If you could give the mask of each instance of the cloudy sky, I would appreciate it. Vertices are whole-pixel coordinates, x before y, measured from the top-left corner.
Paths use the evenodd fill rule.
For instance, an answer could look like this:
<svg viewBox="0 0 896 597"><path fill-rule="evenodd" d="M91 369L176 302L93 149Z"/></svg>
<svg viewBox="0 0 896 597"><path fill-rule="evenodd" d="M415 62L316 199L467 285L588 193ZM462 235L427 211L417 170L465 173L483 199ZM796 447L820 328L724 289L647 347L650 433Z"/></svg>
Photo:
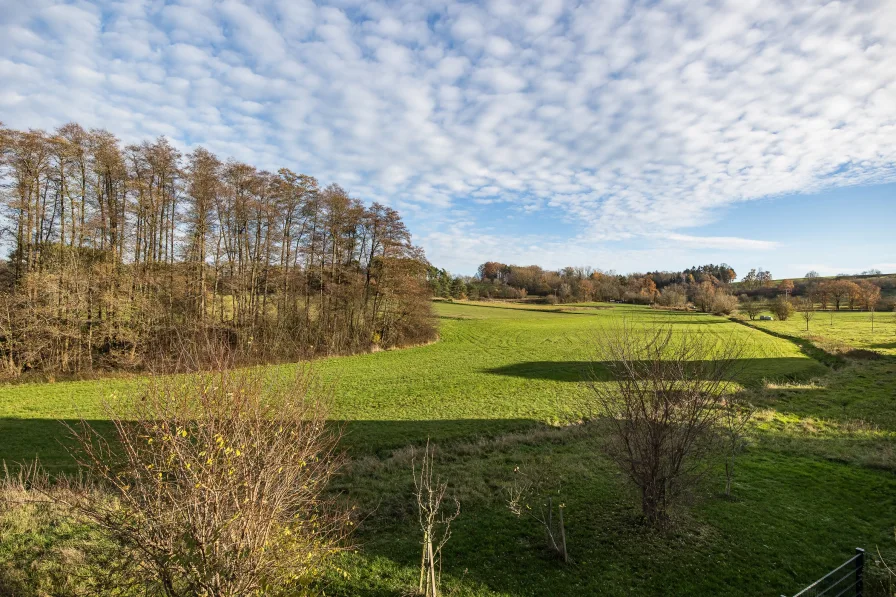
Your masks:
<svg viewBox="0 0 896 597"><path fill-rule="evenodd" d="M0 0L0 120L15 128L52 128L69 121L107 128L127 141L165 135L184 150L199 145L265 168L288 167L343 186L364 202L379 200L399 209L432 262L457 273L472 273L484 259L549 266L586 265L622 271L679 268L700 263L727 261L740 272L760 265L778 275L795 276L813 268L828 274L873 268L896 270L896 1L735 0L728 2L541 1L498 0L481 3L428 0L313 2L309 0L215 1L104 0L100 1Z"/></svg>

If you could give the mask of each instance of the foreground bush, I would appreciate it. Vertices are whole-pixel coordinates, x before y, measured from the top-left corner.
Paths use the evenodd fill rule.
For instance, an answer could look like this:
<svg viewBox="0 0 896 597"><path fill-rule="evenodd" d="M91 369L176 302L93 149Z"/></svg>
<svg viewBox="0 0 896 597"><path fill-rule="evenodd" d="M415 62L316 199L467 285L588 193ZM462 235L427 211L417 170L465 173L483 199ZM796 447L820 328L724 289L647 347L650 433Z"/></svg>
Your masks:
<svg viewBox="0 0 896 597"><path fill-rule="evenodd" d="M338 436L325 426L324 400L307 375L277 377L259 372L222 372L152 381L129 407L110 412L116 430L109 440L84 423L75 433L80 447L75 456L90 478L107 487L114 499L92 492L78 492L68 501L79 513L100 527L135 566L131 583L170 597L201 595L211 597L305 593L326 566L329 557L338 552L350 520L321 495L340 464L335 452Z"/></svg>
<svg viewBox="0 0 896 597"><path fill-rule="evenodd" d="M594 414L606 418L611 425L610 454L640 493L642 514L649 526L662 527L668 522L671 508L705 471L708 460L724 448L716 440L716 434L728 405L735 406L738 400L732 381L742 365L746 350L733 335L717 335L706 332L675 333L671 326L652 325L641 328L626 324L602 332L597 343L600 360L596 365L609 371L609 383L597 380L591 384Z"/></svg>

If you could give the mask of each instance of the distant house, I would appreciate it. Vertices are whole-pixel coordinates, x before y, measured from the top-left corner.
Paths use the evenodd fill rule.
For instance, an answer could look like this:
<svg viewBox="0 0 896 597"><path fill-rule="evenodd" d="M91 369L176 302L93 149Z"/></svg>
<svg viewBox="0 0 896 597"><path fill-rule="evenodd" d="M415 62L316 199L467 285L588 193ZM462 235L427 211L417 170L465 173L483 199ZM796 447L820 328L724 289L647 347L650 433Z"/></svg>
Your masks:
<svg viewBox="0 0 896 597"><path fill-rule="evenodd" d="M773 319L773 317L769 315L761 315L759 319L763 321L772 321Z"/></svg>

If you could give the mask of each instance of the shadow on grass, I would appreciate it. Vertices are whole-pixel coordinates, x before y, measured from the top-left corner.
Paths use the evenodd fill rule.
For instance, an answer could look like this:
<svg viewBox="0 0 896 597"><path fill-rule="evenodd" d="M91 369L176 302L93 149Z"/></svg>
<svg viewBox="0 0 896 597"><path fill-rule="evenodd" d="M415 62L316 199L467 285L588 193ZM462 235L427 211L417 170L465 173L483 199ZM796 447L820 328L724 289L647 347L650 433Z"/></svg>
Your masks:
<svg viewBox="0 0 896 597"><path fill-rule="evenodd" d="M702 326L707 325L724 324L728 322L726 320L716 319L697 319L691 320L683 319L672 322L672 325L676 326L681 325L698 325ZM702 313L698 315L706 316L707 315Z"/></svg>
<svg viewBox="0 0 896 597"><path fill-rule="evenodd" d="M22 463L32 463L37 459L46 470L52 474L61 474L73 472L77 469L69 451L76 446L65 424L74 426L79 424L78 420L61 421L50 419L34 419L0 418L0 458L10 469ZM109 437L113 436L114 428L110 420L90 420L86 422L99 432Z"/></svg>
<svg viewBox="0 0 896 597"><path fill-rule="evenodd" d="M883 343L871 344L869 348L878 349L896 349L896 341L888 343Z"/></svg>
<svg viewBox="0 0 896 597"><path fill-rule="evenodd" d="M747 321L732 318L730 321L737 323L758 331L790 342L796 345L807 356L831 368L836 369L846 364L846 360L840 355L831 353L816 346L809 340L755 325Z"/></svg>
<svg viewBox="0 0 896 597"><path fill-rule="evenodd" d="M650 532L637 522L637 500L626 498L627 490L612 464L600 455L593 436L572 434L566 439L526 443L526 449L544 458L552 473L564 479L563 490L571 564L563 565L546 555L542 533L531 520L513 518L505 508L499 488L512 467L534 465L523 449L447 452L439 464L439 473L466 492L463 513L445 550L445 573L451 583L463 577L469 583L459 594L474 594L471 585L483 588L479 594L533 595L745 595L793 593L826 570L855 545L876 545L891 540L888 520L896 507L893 497L894 477L877 467L857 466L853 447L817 438L795 438L771 451L749 451L738 459L734 501L713 498L723 485L721 473L706 478L681 525L667 534ZM405 504L413 491L406 471L401 469L358 481L376 485L384 499L398 502L380 509L361 533L363 561L357 559L353 577L338 588L336 594L394 596L415 583L414 571L419 562L419 535L412 507ZM693 574L708 557L714 560L712 575ZM787 565L781 565L781 554L787 554Z"/></svg>
<svg viewBox="0 0 896 597"><path fill-rule="evenodd" d="M429 440L443 445L461 441L468 441L483 438L488 438L530 430L543 425L543 423L530 419L462 419L458 420L382 420L370 420L334 421L333 424L341 425L344 431L342 444L349 456L372 455L382 456L392 450L411 445L420 445Z"/></svg>
<svg viewBox="0 0 896 597"><path fill-rule="evenodd" d="M411 445L424 443L429 439L435 442L444 443L491 437L528 430L542 424L532 419L469 419L465 420L409 420L403 421L389 420L331 421L332 425L344 433L341 444L350 457L369 455L383 456L392 450ZM33 463L37 457L45 469L52 474L65 474L74 472L77 468L69 451L76 446L66 426L78 427L80 420L0 418L0 460L12 468L25 463ZM89 420L85 422L98 432L110 438L114 437L114 427L110 420Z"/></svg>
<svg viewBox="0 0 896 597"><path fill-rule="evenodd" d="M660 309L654 309L646 312L654 316L669 318L671 325L684 325L689 324L698 325L725 324L729 323L727 319L704 312L694 311L687 311Z"/></svg>
<svg viewBox="0 0 896 597"><path fill-rule="evenodd" d="M572 361L529 361L489 369L485 372L497 375L567 382L580 382L590 380L608 380L612 377L610 371L619 367L620 363L606 362ZM744 385L754 385L768 379L794 381L804 380L820 372L818 365L814 360L796 357L762 358L740 359L732 371L731 381L735 381Z"/></svg>
<svg viewBox="0 0 896 597"><path fill-rule="evenodd" d="M464 508L445 551L445 582L459 594L490 594L495 591L507 595L744 595L792 593L855 545L878 545L891 539L889 523L896 508L893 476L840 463L851 462L848 445L827 447L816 437L808 447L801 438L771 451L750 450L738 460L735 490L738 500L701 499L685 525L668 534L651 534L637 523L637 508L612 464L600 455L596 437L573 428L553 431L531 420L510 420L378 421L333 422L347 425L346 448L361 454L373 454L389 445L422 442L431 437L441 446L438 472L462 495ZM357 537L362 551L349 564L351 575L337 582L333 594L379 596L402 594L415 585L420 540L414 512L411 473L404 460L347 474L339 488L350 500L362 496L374 504ZM512 516L505 506L502 485L516 466L536 466L541 462L562 480L571 564L563 565L545 554L543 537L537 523ZM63 429L57 420L0 419L0 454L17 445L22 454L55 444ZM477 443L477 438L522 431L514 442ZM714 574L693 574L712 559ZM108 421L89 421L100 428L112 431ZM788 555L787 565L780 565L781 553Z"/></svg>
<svg viewBox="0 0 896 597"><path fill-rule="evenodd" d="M547 308L518 307L501 305L476 304L462 303L455 303L453 304L476 308L497 309L511 311L525 311L546 314L580 315L584 314L588 315L592 313L581 311L569 311L564 309L571 308L557 305L545 306ZM592 311L598 311L606 309L611 309L614 307L607 307L602 309L592 309Z"/></svg>

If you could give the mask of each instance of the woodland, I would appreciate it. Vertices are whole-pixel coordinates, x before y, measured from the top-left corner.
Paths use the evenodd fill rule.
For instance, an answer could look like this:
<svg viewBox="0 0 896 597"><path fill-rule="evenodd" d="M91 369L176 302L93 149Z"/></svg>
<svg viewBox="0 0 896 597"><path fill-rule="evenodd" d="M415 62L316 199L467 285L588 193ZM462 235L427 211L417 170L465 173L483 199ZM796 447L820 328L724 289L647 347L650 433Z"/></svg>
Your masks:
<svg viewBox="0 0 896 597"><path fill-rule="evenodd" d="M377 203L365 206L335 183L322 188L315 178L283 167L273 173L233 160L223 160L201 147L184 156L164 138L124 146L112 133L69 123L53 131L0 129L0 167L5 215L3 237L10 255L0 266L0 358L3 374L11 379L33 371L48 375L84 374L92 371L200 368L224 350L242 363L290 360L426 342L435 338L425 280L425 259L396 210Z"/></svg>

